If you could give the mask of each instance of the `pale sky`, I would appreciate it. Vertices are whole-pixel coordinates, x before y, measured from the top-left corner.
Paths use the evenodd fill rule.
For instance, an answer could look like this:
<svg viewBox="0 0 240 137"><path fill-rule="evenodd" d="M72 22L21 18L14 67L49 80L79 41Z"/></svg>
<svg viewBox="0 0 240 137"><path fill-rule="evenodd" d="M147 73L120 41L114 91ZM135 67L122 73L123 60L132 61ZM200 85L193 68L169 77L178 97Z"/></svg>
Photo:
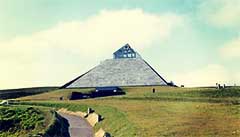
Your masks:
<svg viewBox="0 0 240 137"><path fill-rule="evenodd" d="M183 84L187 86L206 86L215 85L216 82L231 85L236 84L240 85L240 65L239 61L240 57L240 0L140 0L87 0L89 1L78 0L0 0L0 89L45 86L60 86L80 75L98 64L105 59L112 58L112 53L127 43L133 48L168 81L172 81L179 85Z"/></svg>

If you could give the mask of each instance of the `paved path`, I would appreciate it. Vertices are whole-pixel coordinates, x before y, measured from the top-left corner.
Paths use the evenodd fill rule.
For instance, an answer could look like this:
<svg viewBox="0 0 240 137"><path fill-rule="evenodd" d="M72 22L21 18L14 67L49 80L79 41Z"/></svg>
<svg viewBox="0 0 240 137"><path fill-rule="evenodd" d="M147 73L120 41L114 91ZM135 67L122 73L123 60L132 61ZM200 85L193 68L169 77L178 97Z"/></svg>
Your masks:
<svg viewBox="0 0 240 137"><path fill-rule="evenodd" d="M68 120L70 126L69 127L69 131L70 137L93 137L93 129L89 123L84 119L80 117L72 115L71 115L64 113L59 113L61 116Z"/></svg>

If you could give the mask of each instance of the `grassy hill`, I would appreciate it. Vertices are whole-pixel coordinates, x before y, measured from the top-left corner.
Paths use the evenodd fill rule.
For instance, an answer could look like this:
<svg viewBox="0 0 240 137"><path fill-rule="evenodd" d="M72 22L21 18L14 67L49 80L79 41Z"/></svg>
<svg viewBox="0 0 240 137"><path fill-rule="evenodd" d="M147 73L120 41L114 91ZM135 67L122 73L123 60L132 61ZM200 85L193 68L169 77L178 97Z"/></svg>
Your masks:
<svg viewBox="0 0 240 137"><path fill-rule="evenodd" d="M127 94L123 96L118 96L108 97L105 99L114 99L125 100L123 99L130 100L156 100L177 101L190 101L195 102L193 101L200 102L217 102L222 103L220 102L231 103L238 103L240 96L240 87L231 87L219 90L215 88L180 88L172 87L152 86L149 86L145 87L122 87L123 91L125 91ZM59 100L60 97L63 97L64 100L68 100L71 95L72 92L75 92L88 93L94 90L93 88L81 88L77 89L61 89L53 90L50 92L45 93L31 96L28 96L20 98L22 100ZM152 92L152 89L155 89L155 93Z"/></svg>
<svg viewBox="0 0 240 137"><path fill-rule="evenodd" d="M16 106L0 106L0 136L3 137L24 137L43 136L47 137L54 136L63 137L67 137L69 136L68 129L68 124L66 120L61 117L54 111L48 108L44 107L35 107L18 105Z"/></svg>
<svg viewBox="0 0 240 137"><path fill-rule="evenodd" d="M123 89L127 94L122 96L106 97L94 99L88 99L73 101L65 100L67 101L61 101L50 97L57 97L69 94L72 90L81 92L88 92L89 89L64 89L42 94L21 98L23 100L29 100L23 103L27 104L57 108L61 108L63 107L73 111L86 111L88 106L95 109L97 113L101 114L105 119L94 128L97 130L101 127L112 134L113 136L120 137L129 137L138 136L142 137L161 136L210 136L208 137L216 136L223 137L240 136L240 132L239 128L240 122L240 87L233 87L219 90L212 88L183 88L161 87L154 86L156 87L124 87ZM156 88L156 92L152 93L152 88Z"/></svg>
<svg viewBox="0 0 240 137"><path fill-rule="evenodd" d="M49 122L51 118L51 115L49 111L45 109L41 109L37 108L23 106L20 106L16 107L0 107L0 136L20 136L31 135L36 134L40 132L44 132L45 128L50 124Z"/></svg>
<svg viewBox="0 0 240 137"><path fill-rule="evenodd" d="M54 90L55 90L59 87L34 87L32 88L26 88L12 89L0 90L0 99L8 99L17 98L25 96L33 95L42 93Z"/></svg>
<svg viewBox="0 0 240 137"><path fill-rule="evenodd" d="M39 94L31 96L22 97L21 100L34 100L32 99L37 100L60 100L61 96L63 99L64 100L68 100L70 97L72 92L75 92L88 93L95 89L91 88L84 88L82 89L61 89L51 90L51 92L47 92L42 94Z"/></svg>

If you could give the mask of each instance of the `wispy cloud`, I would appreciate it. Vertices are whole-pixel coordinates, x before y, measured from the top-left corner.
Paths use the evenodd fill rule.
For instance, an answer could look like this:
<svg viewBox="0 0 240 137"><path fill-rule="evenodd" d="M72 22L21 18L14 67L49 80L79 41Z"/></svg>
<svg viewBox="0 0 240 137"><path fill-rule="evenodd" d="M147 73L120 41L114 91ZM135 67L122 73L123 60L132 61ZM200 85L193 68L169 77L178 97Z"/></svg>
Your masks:
<svg viewBox="0 0 240 137"><path fill-rule="evenodd" d="M152 45L153 42L159 41L163 41L171 36L172 31L176 28L181 27L184 22L183 17L175 14L168 13L160 15L147 13L140 9L135 9L133 10L123 10L113 11L105 10L94 16L92 16L84 20L77 20L69 22L62 22L51 28L25 36L19 36L9 41L0 42L0 61L2 66L0 73L1 77L0 78L1 88L8 88L18 87L62 84L67 80L71 79L73 77L68 73L80 74L84 72L89 65L100 61L101 58L111 57L112 52L121 46L126 43L131 43L138 51Z"/></svg>
<svg viewBox="0 0 240 137"><path fill-rule="evenodd" d="M220 53L223 57L228 58L240 58L240 36L239 38L233 39L233 40L228 42L221 48L220 49Z"/></svg>
<svg viewBox="0 0 240 137"><path fill-rule="evenodd" d="M234 76L234 79L232 74L231 76L227 69L223 66L218 64L210 64L206 66L198 69L187 72L180 73L174 74L171 77L172 79L178 83L175 84L182 84L189 87L200 86L213 86L217 83L226 84L230 85L229 84L233 85L235 83L232 83L235 78Z"/></svg>
<svg viewBox="0 0 240 137"><path fill-rule="evenodd" d="M240 17L239 19L240 11L240 1L238 0L206 0L208 1L203 1L201 5L200 6L200 11L202 15L203 19L204 19L209 23L218 27L240 27Z"/></svg>
<svg viewBox="0 0 240 137"><path fill-rule="evenodd" d="M208 23L213 26L221 28L234 29L232 32L238 32L240 29L240 17L239 19L240 11L240 1L238 0L210 0L206 1L203 1L200 5L200 17ZM233 40L226 39L226 43L223 43L223 45L219 50L220 54L225 58L236 58L240 57L240 37L236 38L231 39Z"/></svg>

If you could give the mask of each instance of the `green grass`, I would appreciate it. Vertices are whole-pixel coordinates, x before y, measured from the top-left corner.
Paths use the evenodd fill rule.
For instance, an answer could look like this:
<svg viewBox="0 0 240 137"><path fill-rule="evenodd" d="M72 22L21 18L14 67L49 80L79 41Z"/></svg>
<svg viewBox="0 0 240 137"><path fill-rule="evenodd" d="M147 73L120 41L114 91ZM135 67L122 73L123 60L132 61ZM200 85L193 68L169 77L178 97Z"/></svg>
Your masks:
<svg viewBox="0 0 240 137"><path fill-rule="evenodd" d="M36 134L40 132L43 133L46 128L49 124L50 118L51 120L51 115L49 110L41 108L35 108L27 106L20 106L14 107L16 106L13 106L9 107L0 107L0 136L24 136L32 134Z"/></svg>
<svg viewBox="0 0 240 137"><path fill-rule="evenodd" d="M114 107L126 114L128 119L133 125L136 125L136 132L137 136L147 137L150 136L183 136L181 135L190 136L231 136L233 132L239 129L240 118L239 111L239 106L235 105L228 105L217 103L211 103L185 102L177 101L173 102L163 101L137 100L107 100L101 99L103 100L85 100L77 101L81 104L100 104L104 106ZM118 121L119 125L122 121Z"/></svg>
<svg viewBox="0 0 240 137"><path fill-rule="evenodd" d="M219 90L214 88L176 88L166 87L156 86L154 87L123 87L123 90L128 93L125 96L111 97L108 98L121 99L132 99L139 100L144 99L154 100L185 101L206 102L217 102L222 103L220 102L231 103L237 103L239 102L240 94L240 88L238 87L233 87ZM81 88L79 89L61 89L46 93L32 96L29 96L21 98L21 100L59 100L61 96L62 98L63 96L64 100L68 100L71 95L72 92L78 92L87 93L91 92L94 88ZM152 94L152 88L156 88L156 92Z"/></svg>
<svg viewBox="0 0 240 137"><path fill-rule="evenodd" d="M127 96L129 97L134 96L146 96L144 97L152 96L156 97L160 96L179 97L199 97L216 98L235 97L240 97L240 88L238 87L234 87L222 89L210 88L177 88L163 87L155 86L157 87L135 87L137 88L130 87L122 88L128 92ZM156 91L153 95L152 90L154 88L155 88Z"/></svg>
<svg viewBox="0 0 240 137"><path fill-rule="evenodd" d="M170 92L166 90L161 91L161 89L155 95L151 93L146 93L143 95L148 96L167 96L184 97L200 97L215 98L236 97L240 97L240 89L235 88L231 88L221 89L220 90L213 88L194 88L190 90L186 88L184 89L172 90L174 91Z"/></svg>
<svg viewBox="0 0 240 137"><path fill-rule="evenodd" d="M221 103L225 103L240 104L240 89L239 87L235 87L223 89L217 90L219 89L211 88L179 88L159 87L143 87L137 88L127 87L129 88L124 88L125 91L127 91L127 95L118 97L118 99L124 99L131 100L129 99L138 100L147 100L168 101L180 101L199 102L206 102ZM156 88L156 92L152 94L152 88Z"/></svg>
<svg viewBox="0 0 240 137"><path fill-rule="evenodd" d="M95 109L97 113L101 114L105 119L95 127L95 131L101 127L116 137L122 136L126 137L141 136L139 137L184 136L203 136L236 137L240 136L240 131L239 127L240 123L240 88L238 87L228 88L223 90L219 90L212 88L178 88L160 87L154 86L156 87L123 87L127 94L122 96L107 97L94 99L89 99L73 101L49 101L25 102L27 103L44 106L60 108L63 107L73 111L86 111L87 107L91 107ZM24 98L21 99L33 100L32 101L36 100L36 96L40 100L44 100L53 96L61 96L71 91L65 90L60 90L62 91L50 92L47 97L43 94ZM152 88L156 88L156 93L152 93Z"/></svg>

